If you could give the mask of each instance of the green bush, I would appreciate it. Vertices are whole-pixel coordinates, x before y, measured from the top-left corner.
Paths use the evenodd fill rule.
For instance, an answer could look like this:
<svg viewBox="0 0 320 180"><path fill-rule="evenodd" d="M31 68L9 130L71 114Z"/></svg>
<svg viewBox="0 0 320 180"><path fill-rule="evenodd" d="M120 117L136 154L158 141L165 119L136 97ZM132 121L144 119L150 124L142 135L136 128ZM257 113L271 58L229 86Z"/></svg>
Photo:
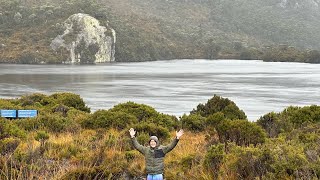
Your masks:
<svg viewBox="0 0 320 180"><path fill-rule="evenodd" d="M64 117L58 114L46 114L48 115L43 115L40 120L43 126L44 127L50 131L55 132L61 132L65 130L74 123L75 122L73 122L67 118Z"/></svg>
<svg viewBox="0 0 320 180"><path fill-rule="evenodd" d="M210 147L205 156L204 163L205 168L216 178L217 178L220 167L224 160L225 156L224 148L224 144L216 144L218 145L214 145L210 146Z"/></svg>
<svg viewBox="0 0 320 180"><path fill-rule="evenodd" d="M87 128L105 128L109 129L110 128L123 129L127 127L137 123L138 122L137 118L130 114L121 111L117 112L106 110L99 110L89 116L89 118L81 122L82 127Z"/></svg>
<svg viewBox="0 0 320 180"><path fill-rule="evenodd" d="M19 127L9 120L6 120L2 118L0 118L0 140L4 138L12 137L25 138L26 136L26 135L25 131L20 129Z"/></svg>
<svg viewBox="0 0 320 180"><path fill-rule="evenodd" d="M260 118L257 122L260 126L264 128L270 137L276 137L279 133L283 133L290 132L294 129L297 129L305 127L309 125L310 124L314 124L320 122L320 106L315 105L311 105L313 106L297 107L291 106L283 110L282 112L278 113L271 112L261 117Z"/></svg>
<svg viewBox="0 0 320 180"><path fill-rule="evenodd" d="M32 118L18 119L13 122L20 127L20 128L25 130L28 131L36 130L40 128L42 126L41 117L37 116L36 118Z"/></svg>
<svg viewBox="0 0 320 180"><path fill-rule="evenodd" d="M139 104L132 102L128 102L126 103L122 103L115 106L111 109L109 110L112 112L118 112L120 111L125 112L134 116L138 119L139 123L141 121L145 121L150 118L153 117L157 117L158 113L155 109L149 106L143 104Z"/></svg>
<svg viewBox="0 0 320 180"><path fill-rule="evenodd" d="M79 123L83 122L84 121L90 117L88 116L92 115L86 112L81 111L73 108L71 108L67 113L67 117L68 119L72 119L74 122Z"/></svg>
<svg viewBox="0 0 320 180"><path fill-rule="evenodd" d="M174 116L172 116L157 112L155 109L149 106L143 104L139 104L132 102L129 102L125 103L119 104L110 109L111 112L124 112L134 116L140 122L144 122L153 123L167 128L171 130L175 129L179 126L179 122L177 118Z"/></svg>
<svg viewBox="0 0 320 180"><path fill-rule="evenodd" d="M272 164L271 152L268 149L264 150L259 148L245 147L246 148L242 147L233 146L230 153L230 158L234 158L236 159L232 161L228 161L228 157L226 160L227 160L227 164L225 164L229 167L229 171L233 171L234 174L236 174L236 178L239 179L260 179L268 173L266 172L272 172L271 164Z"/></svg>
<svg viewBox="0 0 320 180"><path fill-rule="evenodd" d="M200 114L192 114L188 115L183 115L181 118L182 127L185 129L186 129L197 132L203 131L205 127L206 118L201 116Z"/></svg>
<svg viewBox="0 0 320 180"><path fill-rule="evenodd" d="M17 109L17 105L16 105L10 100L0 99L0 109Z"/></svg>
<svg viewBox="0 0 320 180"><path fill-rule="evenodd" d="M225 120L225 117L223 113L222 112L218 112L216 113L215 113L211 115L208 116L206 120L206 125L210 127L214 127L218 125L218 124L224 120Z"/></svg>
<svg viewBox="0 0 320 180"><path fill-rule="evenodd" d="M216 128L217 131L221 142L227 142L229 141L234 142L238 145L244 146L248 146L251 144L256 145L262 143L264 143L266 139L266 134L264 130L261 127L254 123L244 120L225 120L220 123Z"/></svg>
<svg viewBox="0 0 320 180"><path fill-rule="evenodd" d="M198 156L200 155L194 154L187 154L189 155L185 156L181 159L179 164L181 165L184 172L187 172L194 167L200 163L201 157Z"/></svg>
<svg viewBox="0 0 320 180"><path fill-rule="evenodd" d="M160 113L157 114L159 115L155 116L157 117L151 118L146 122L156 123L155 124L168 128L171 131L175 129L179 129L177 128L181 127L180 123L182 122L178 121L177 117L172 115L172 116Z"/></svg>
<svg viewBox="0 0 320 180"><path fill-rule="evenodd" d="M134 150L130 150L132 151L126 151L125 153L125 157L128 162L132 162L138 155L138 152Z"/></svg>
<svg viewBox="0 0 320 180"><path fill-rule="evenodd" d="M309 164L304 152L304 150L302 146L298 144L292 145L286 142L279 144L279 142L274 141L274 145L272 146L279 146L276 148L272 149L272 158L273 164L272 162L271 166L276 177L281 179L287 176L294 177L299 179L306 173L305 170L309 168L308 165ZM272 148L270 147L265 147L268 148Z"/></svg>
<svg viewBox="0 0 320 180"><path fill-rule="evenodd" d="M133 126L136 131L140 133L144 132L145 133L149 135L148 138L149 141L149 137L154 135L156 136L163 141L167 141L170 136L169 130L166 128L152 123L148 123L144 122L145 123L140 123L134 126Z"/></svg>
<svg viewBox="0 0 320 180"><path fill-rule="evenodd" d="M279 114L272 112L261 117L257 120L257 124L260 125L267 133L269 138L270 137L274 137L278 136L279 133L283 131L282 130L283 127L281 126Z"/></svg>
<svg viewBox="0 0 320 180"><path fill-rule="evenodd" d="M47 132L43 131L38 131L35 137L35 141L36 140L40 142L45 141L49 139L49 134Z"/></svg>
<svg viewBox="0 0 320 180"><path fill-rule="evenodd" d="M147 146L149 146L148 142L149 144L150 134L148 133L143 131L141 132L137 132L137 141L141 144Z"/></svg>
<svg viewBox="0 0 320 180"><path fill-rule="evenodd" d="M215 96L208 100L206 104L199 104L196 109L193 110L189 113L194 114L199 114L204 117L208 117L208 116L218 112L222 112L225 116L226 118L231 119L247 119L247 118L244 112L237 107L235 103L227 98L223 98L219 96L215 95L213 95Z"/></svg>
<svg viewBox="0 0 320 180"><path fill-rule="evenodd" d="M62 104L57 104L53 106L52 109L52 113L60 112L65 118L67 116L67 112L68 112L70 108L69 107Z"/></svg>
<svg viewBox="0 0 320 180"><path fill-rule="evenodd" d="M38 102L39 103L42 105L47 105L48 103L48 99L47 101L48 97L46 95L38 93L36 93L32 94L23 96L20 98L19 99L19 104L24 107L25 106L31 106Z"/></svg>
<svg viewBox="0 0 320 180"><path fill-rule="evenodd" d="M90 112L90 108L88 108L85 104L85 103L82 98L78 95L71 93L56 93L49 96L50 97L54 99L56 104L62 104L68 107L72 107L79 110L87 112Z"/></svg>
<svg viewBox="0 0 320 180"><path fill-rule="evenodd" d="M290 113L289 119L292 123L296 124L296 127L300 127L305 123L313 123L320 122L320 106L313 105L311 106L307 106L293 110L294 111Z"/></svg>
<svg viewBox="0 0 320 180"><path fill-rule="evenodd" d="M230 120L237 119L247 119L247 118L244 112L237 107L236 105L237 104L231 103L225 107L224 108L221 112L224 114L227 119L232 119Z"/></svg>

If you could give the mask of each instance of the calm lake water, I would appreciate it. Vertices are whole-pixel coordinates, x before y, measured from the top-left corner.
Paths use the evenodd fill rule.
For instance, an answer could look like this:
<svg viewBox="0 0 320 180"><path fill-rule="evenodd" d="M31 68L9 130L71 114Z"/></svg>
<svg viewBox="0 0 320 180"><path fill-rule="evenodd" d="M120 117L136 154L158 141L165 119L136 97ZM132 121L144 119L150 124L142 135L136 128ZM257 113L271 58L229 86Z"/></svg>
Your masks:
<svg viewBox="0 0 320 180"><path fill-rule="evenodd" d="M0 98L14 98L24 95L37 92L48 94L56 92L72 92L80 95L93 112L98 109L108 109L119 103L130 101L150 105L160 112L178 116L188 113L200 103L205 103L215 94L232 100L245 112L249 120L254 121L264 114L273 111L278 112L291 105L300 106L315 104L320 105L320 64L312 64L230 60L173 60L169 61L143 62L137 63L114 63L98 65L22 65L0 64Z"/></svg>

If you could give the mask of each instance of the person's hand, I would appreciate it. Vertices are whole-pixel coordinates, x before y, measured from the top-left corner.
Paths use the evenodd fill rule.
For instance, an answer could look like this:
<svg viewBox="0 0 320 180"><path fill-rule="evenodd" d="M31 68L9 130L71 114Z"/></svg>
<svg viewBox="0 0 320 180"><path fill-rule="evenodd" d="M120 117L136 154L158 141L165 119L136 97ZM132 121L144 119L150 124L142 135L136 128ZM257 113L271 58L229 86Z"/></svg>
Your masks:
<svg viewBox="0 0 320 180"><path fill-rule="evenodd" d="M133 128L130 128L129 131L131 138L133 138L135 136L136 132Z"/></svg>
<svg viewBox="0 0 320 180"><path fill-rule="evenodd" d="M180 138L184 133L183 129L181 129L177 132L176 130L176 138L179 139L180 139Z"/></svg>

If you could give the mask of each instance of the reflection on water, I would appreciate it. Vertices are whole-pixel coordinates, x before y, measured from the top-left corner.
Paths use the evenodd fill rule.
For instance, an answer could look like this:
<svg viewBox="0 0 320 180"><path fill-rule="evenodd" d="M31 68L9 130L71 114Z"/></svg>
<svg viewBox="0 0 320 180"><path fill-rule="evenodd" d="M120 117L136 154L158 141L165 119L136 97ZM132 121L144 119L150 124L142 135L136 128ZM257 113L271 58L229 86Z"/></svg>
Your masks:
<svg viewBox="0 0 320 180"><path fill-rule="evenodd" d="M254 61L224 60L175 60L173 61L164 61L133 63L115 63L100 65L71 66L55 65L18 65L0 64L0 98L12 98L36 92L48 94L55 92L73 92L79 94L93 111L100 109L108 109L119 103L130 101L150 105L158 111L178 116L188 113L200 103L204 103L215 94L231 99L245 112L250 120L255 120L266 113L273 111L281 111L289 105L301 105L319 104L320 98L320 64L286 63Z"/></svg>

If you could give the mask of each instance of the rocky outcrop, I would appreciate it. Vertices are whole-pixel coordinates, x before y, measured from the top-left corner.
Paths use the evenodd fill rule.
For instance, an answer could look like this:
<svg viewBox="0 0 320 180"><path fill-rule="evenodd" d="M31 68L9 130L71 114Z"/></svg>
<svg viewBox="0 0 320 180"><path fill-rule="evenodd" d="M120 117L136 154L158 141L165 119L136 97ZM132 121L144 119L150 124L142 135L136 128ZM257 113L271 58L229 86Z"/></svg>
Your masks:
<svg viewBox="0 0 320 180"><path fill-rule="evenodd" d="M57 25L64 29L63 34L59 35L52 41L50 45L52 49L57 51L60 48L66 48L70 53L69 59L65 63L79 63L83 64L92 63L98 63L109 62L114 61L116 34L114 30L110 27L106 26L101 26L98 20L86 14L79 13L71 16L65 21L63 25Z"/></svg>

